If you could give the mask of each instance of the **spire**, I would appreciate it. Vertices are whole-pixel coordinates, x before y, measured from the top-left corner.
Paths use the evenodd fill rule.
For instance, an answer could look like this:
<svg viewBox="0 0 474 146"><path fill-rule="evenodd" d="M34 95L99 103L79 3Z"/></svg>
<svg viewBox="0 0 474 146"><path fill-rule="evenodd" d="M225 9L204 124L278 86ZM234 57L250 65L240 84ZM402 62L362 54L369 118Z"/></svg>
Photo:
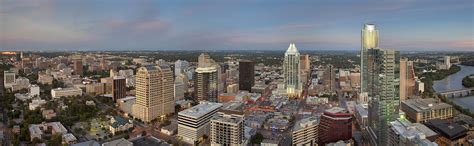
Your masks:
<svg viewBox="0 0 474 146"><path fill-rule="evenodd" d="M287 53L298 53L298 51L294 43L290 43L290 45L286 52Z"/></svg>

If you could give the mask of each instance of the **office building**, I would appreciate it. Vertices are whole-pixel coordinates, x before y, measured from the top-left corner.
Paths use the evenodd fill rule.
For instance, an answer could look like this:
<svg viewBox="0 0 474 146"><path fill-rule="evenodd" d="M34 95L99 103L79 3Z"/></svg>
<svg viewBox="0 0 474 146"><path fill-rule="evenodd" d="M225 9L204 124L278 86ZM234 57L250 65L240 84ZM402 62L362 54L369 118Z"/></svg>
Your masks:
<svg viewBox="0 0 474 146"><path fill-rule="evenodd" d="M348 140L352 138L352 114L348 113L349 112L344 109L339 107L333 107L333 108L326 110L321 117L319 127L319 140L317 144L322 145L343 140Z"/></svg>
<svg viewBox="0 0 474 146"><path fill-rule="evenodd" d="M74 73L75 75L79 75L82 76L83 74L83 64L82 59L74 59L73 61Z"/></svg>
<svg viewBox="0 0 474 146"><path fill-rule="evenodd" d="M52 89L51 92L52 98L68 97L71 96L81 96L82 94L82 90L78 88L55 88L57 89Z"/></svg>
<svg viewBox="0 0 474 146"><path fill-rule="evenodd" d="M16 73L12 71L4 71L3 74L3 82L4 88L10 88L14 85L16 84Z"/></svg>
<svg viewBox="0 0 474 146"><path fill-rule="evenodd" d="M400 59L400 101L404 101L407 97L411 97L417 94L417 91L415 85L416 85L415 78L414 66L413 61L408 61L408 59L407 58L404 58Z"/></svg>
<svg viewBox="0 0 474 146"><path fill-rule="evenodd" d="M127 88L126 85L126 78L122 76L115 76L113 77L112 90L112 95L114 102L116 102L118 98L119 99L126 97Z"/></svg>
<svg viewBox="0 0 474 146"><path fill-rule="evenodd" d="M426 122L425 125L433 130L439 134L435 141L439 146L459 146L468 145L468 141L466 138L468 131L466 128L456 123L451 123L446 120L438 119L434 119Z"/></svg>
<svg viewBox="0 0 474 146"><path fill-rule="evenodd" d="M215 116L218 110L222 107L222 103L206 102L201 102L200 104L190 108L182 111L178 113L178 132L177 137L190 144L194 144L200 140L204 135L209 136L210 134L210 119Z"/></svg>
<svg viewBox="0 0 474 146"><path fill-rule="evenodd" d="M106 84L104 83L94 83L90 84L87 84L86 87L86 93L92 95L96 95L105 94L106 92Z"/></svg>
<svg viewBox="0 0 474 146"><path fill-rule="evenodd" d="M449 56L444 56L444 66L445 64L448 70L451 66L451 57Z"/></svg>
<svg viewBox="0 0 474 146"><path fill-rule="evenodd" d="M225 110L223 111L219 111L216 116L212 117L210 121L210 135L211 145L226 145L245 146L244 123L244 117L243 113L239 112L233 112L230 110Z"/></svg>
<svg viewBox="0 0 474 146"><path fill-rule="evenodd" d="M252 87L255 85L255 78L254 80L255 74L255 64L253 61L245 60L241 60L243 61L239 61L239 90L245 90L250 92Z"/></svg>
<svg viewBox="0 0 474 146"><path fill-rule="evenodd" d="M297 49L293 43L289 45L289 47L285 53L283 65L284 79L286 92L289 97L294 98L299 98L299 97L301 93L302 86L300 78L300 55Z"/></svg>
<svg viewBox="0 0 474 146"><path fill-rule="evenodd" d="M138 118L145 122L149 122L156 118L165 116L174 112L174 108L173 81L173 76L172 71L169 66L165 65L159 66L147 66L139 68L137 72L136 79L136 102L132 106L132 115L136 118Z"/></svg>
<svg viewBox="0 0 474 146"><path fill-rule="evenodd" d="M215 102L217 101L218 91L217 87L218 81L218 72L216 68L214 67L198 67L200 68L196 68L194 78L194 90L196 98L199 101L208 101Z"/></svg>
<svg viewBox="0 0 474 146"><path fill-rule="evenodd" d="M318 136L319 121L319 117L308 117L310 118L305 118L300 120L296 122L294 127L292 131L292 142L293 146L310 146L317 145L319 134Z"/></svg>
<svg viewBox="0 0 474 146"><path fill-rule="evenodd" d="M399 97L399 80L398 82L399 72L399 52L397 51L386 49L368 49L369 60L368 69L368 85L367 89L369 98L370 98L368 110L369 114L369 123L368 132L371 138L372 145L381 145L379 146L387 145L388 123L395 120L398 116L400 100Z"/></svg>
<svg viewBox="0 0 474 146"><path fill-rule="evenodd" d="M360 82L361 80L361 85L360 92L361 96L367 96L368 92L367 88L368 88L369 69L368 65L372 63L369 62L368 55L368 51L369 49L378 48L378 45L379 33L375 25L371 24L365 24L364 27L361 32L361 51L360 55L361 61L361 76ZM365 99L360 101L365 102ZM361 103L364 104L368 104L368 100L367 103Z"/></svg>
<svg viewBox="0 0 474 146"><path fill-rule="evenodd" d="M401 110L404 111L408 119L414 122L420 122L422 123L432 119L448 119L452 118L454 114L454 110L452 106L446 103L440 101L433 98L426 98L424 99L413 99L402 101L401 106Z"/></svg>
<svg viewBox="0 0 474 146"><path fill-rule="evenodd" d="M189 62L184 60L178 60L175 62L175 66L174 71L175 76L178 76L179 74L183 74L188 71L189 66Z"/></svg>
<svg viewBox="0 0 474 146"><path fill-rule="evenodd" d="M391 146L439 146L434 142L433 142L437 136L437 133L432 130L424 125L420 123L412 123L403 117L389 123L388 145Z"/></svg>

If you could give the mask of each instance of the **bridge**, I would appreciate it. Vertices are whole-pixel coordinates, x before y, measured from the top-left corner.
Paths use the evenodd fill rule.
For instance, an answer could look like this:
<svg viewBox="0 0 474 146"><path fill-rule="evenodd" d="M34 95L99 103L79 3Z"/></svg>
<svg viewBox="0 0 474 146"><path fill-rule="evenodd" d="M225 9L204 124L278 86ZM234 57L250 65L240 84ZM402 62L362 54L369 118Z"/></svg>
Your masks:
<svg viewBox="0 0 474 146"><path fill-rule="evenodd" d="M473 94L474 92L474 88L466 88L464 89L451 90L447 91L441 92L439 94L445 97L451 98L460 97L470 96L472 92Z"/></svg>

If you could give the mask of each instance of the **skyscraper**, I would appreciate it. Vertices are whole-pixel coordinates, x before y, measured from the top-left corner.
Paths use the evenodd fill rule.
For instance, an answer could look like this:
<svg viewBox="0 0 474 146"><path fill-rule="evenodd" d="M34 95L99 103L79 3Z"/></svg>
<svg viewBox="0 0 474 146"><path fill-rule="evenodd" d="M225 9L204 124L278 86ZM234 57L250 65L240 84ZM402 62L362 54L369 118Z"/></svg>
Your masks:
<svg viewBox="0 0 474 146"><path fill-rule="evenodd" d="M77 75L81 75L82 77L83 73L83 64L82 59L75 59L73 60L74 68L74 73Z"/></svg>
<svg viewBox="0 0 474 146"><path fill-rule="evenodd" d="M164 116L170 114L174 112L173 80L173 76L172 71L169 66L165 65L159 66L147 66L139 68L137 72L136 79L136 101L132 107L132 113L135 117L140 119L146 122L149 122L154 119L160 116Z"/></svg>
<svg viewBox="0 0 474 146"><path fill-rule="evenodd" d="M250 92L252 87L254 86L255 81L254 76L255 78L255 63L252 61L247 60L243 60L239 62L239 90L245 90Z"/></svg>
<svg viewBox="0 0 474 146"><path fill-rule="evenodd" d="M300 55L294 43L291 43L289 47L285 53L283 65L284 74L285 86L288 96L293 98L297 98L300 96L302 87L300 77Z"/></svg>
<svg viewBox="0 0 474 146"><path fill-rule="evenodd" d="M119 99L126 97L126 90L127 92L126 83L126 78L122 76L115 76L113 77L112 90L112 97L115 103L116 102L118 98Z"/></svg>
<svg viewBox="0 0 474 146"><path fill-rule="evenodd" d="M378 46L378 41L379 33L375 25L371 24L365 24L364 27L361 32L361 51L360 55L361 61L361 80L360 78L361 84L360 91L360 95L362 99L367 99L368 94L367 87L368 82L367 77L368 79L368 64L370 64L368 57L368 49L377 48ZM364 103L361 104L367 104L369 100L360 100Z"/></svg>
<svg viewBox="0 0 474 146"><path fill-rule="evenodd" d="M203 53L199 56L198 61L198 68L195 69L194 80L194 90L196 98L199 102L204 100L213 102L217 102L219 84L220 82L220 71L221 69L219 65L212 59L210 57L207 53Z"/></svg>
<svg viewBox="0 0 474 146"><path fill-rule="evenodd" d="M218 91L217 86L218 82L218 78L217 69L214 67L200 67L195 70L194 81L194 90L196 98L199 102L204 100L213 102L217 102Z"/></svg>
<svg viewBox="0 0 474 146"><path fill-rule="evenodd" d="M398 117L400 100L399 97L399 83L398 79L399 75L399 52L397 51L386 49L368 49L368 62L372 62L368 66L368 85L367 83L368 95L370 97L368 115L369 122L368 134L371 136L372 144L383 146L387 145L388 122L396 120L397 116Z"/></svg>
<svg viewBox="0 0 474 146"><path fill-rule="evenodd" d="M210 133L211 145L232 145L241 146L245 145L244 142L245 138L244 125L244 115L242 111L242 113L233 111L219 111L216 116L212 117L210 120Z"/></svg>
<svg viewBox="0 0 474 146"><path fill-rule="evenodd" d="M408 59L407 58L403 58L401 59L400 60L400 101L403 101L408 97L415 95L417 91L415 85L416 85L414 69L414 66L412 61L408 61Z"/></svg>
<svg viewBox="0 0 474 146"><path fill-rule="evenodd" d="M180 74L184 74L187 70L189 66L189 62L185 60L177 60L175 63L175 67L174 69L176 70L174 72L176 77L177 76Z"/></svg>

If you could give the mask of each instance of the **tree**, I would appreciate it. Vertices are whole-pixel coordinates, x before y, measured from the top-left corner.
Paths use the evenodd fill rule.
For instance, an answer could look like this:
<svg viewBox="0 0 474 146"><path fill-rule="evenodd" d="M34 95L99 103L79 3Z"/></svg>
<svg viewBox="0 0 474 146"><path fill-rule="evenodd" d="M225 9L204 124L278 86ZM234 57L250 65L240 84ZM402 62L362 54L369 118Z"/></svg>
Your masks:
<svg viewBox="0 0 474 146"><path fill-rule="evenodd" d="M251 143L254 144L260 144L263 140L264 138L262 134L258 133L256 133L251 139Z"/></svg>

